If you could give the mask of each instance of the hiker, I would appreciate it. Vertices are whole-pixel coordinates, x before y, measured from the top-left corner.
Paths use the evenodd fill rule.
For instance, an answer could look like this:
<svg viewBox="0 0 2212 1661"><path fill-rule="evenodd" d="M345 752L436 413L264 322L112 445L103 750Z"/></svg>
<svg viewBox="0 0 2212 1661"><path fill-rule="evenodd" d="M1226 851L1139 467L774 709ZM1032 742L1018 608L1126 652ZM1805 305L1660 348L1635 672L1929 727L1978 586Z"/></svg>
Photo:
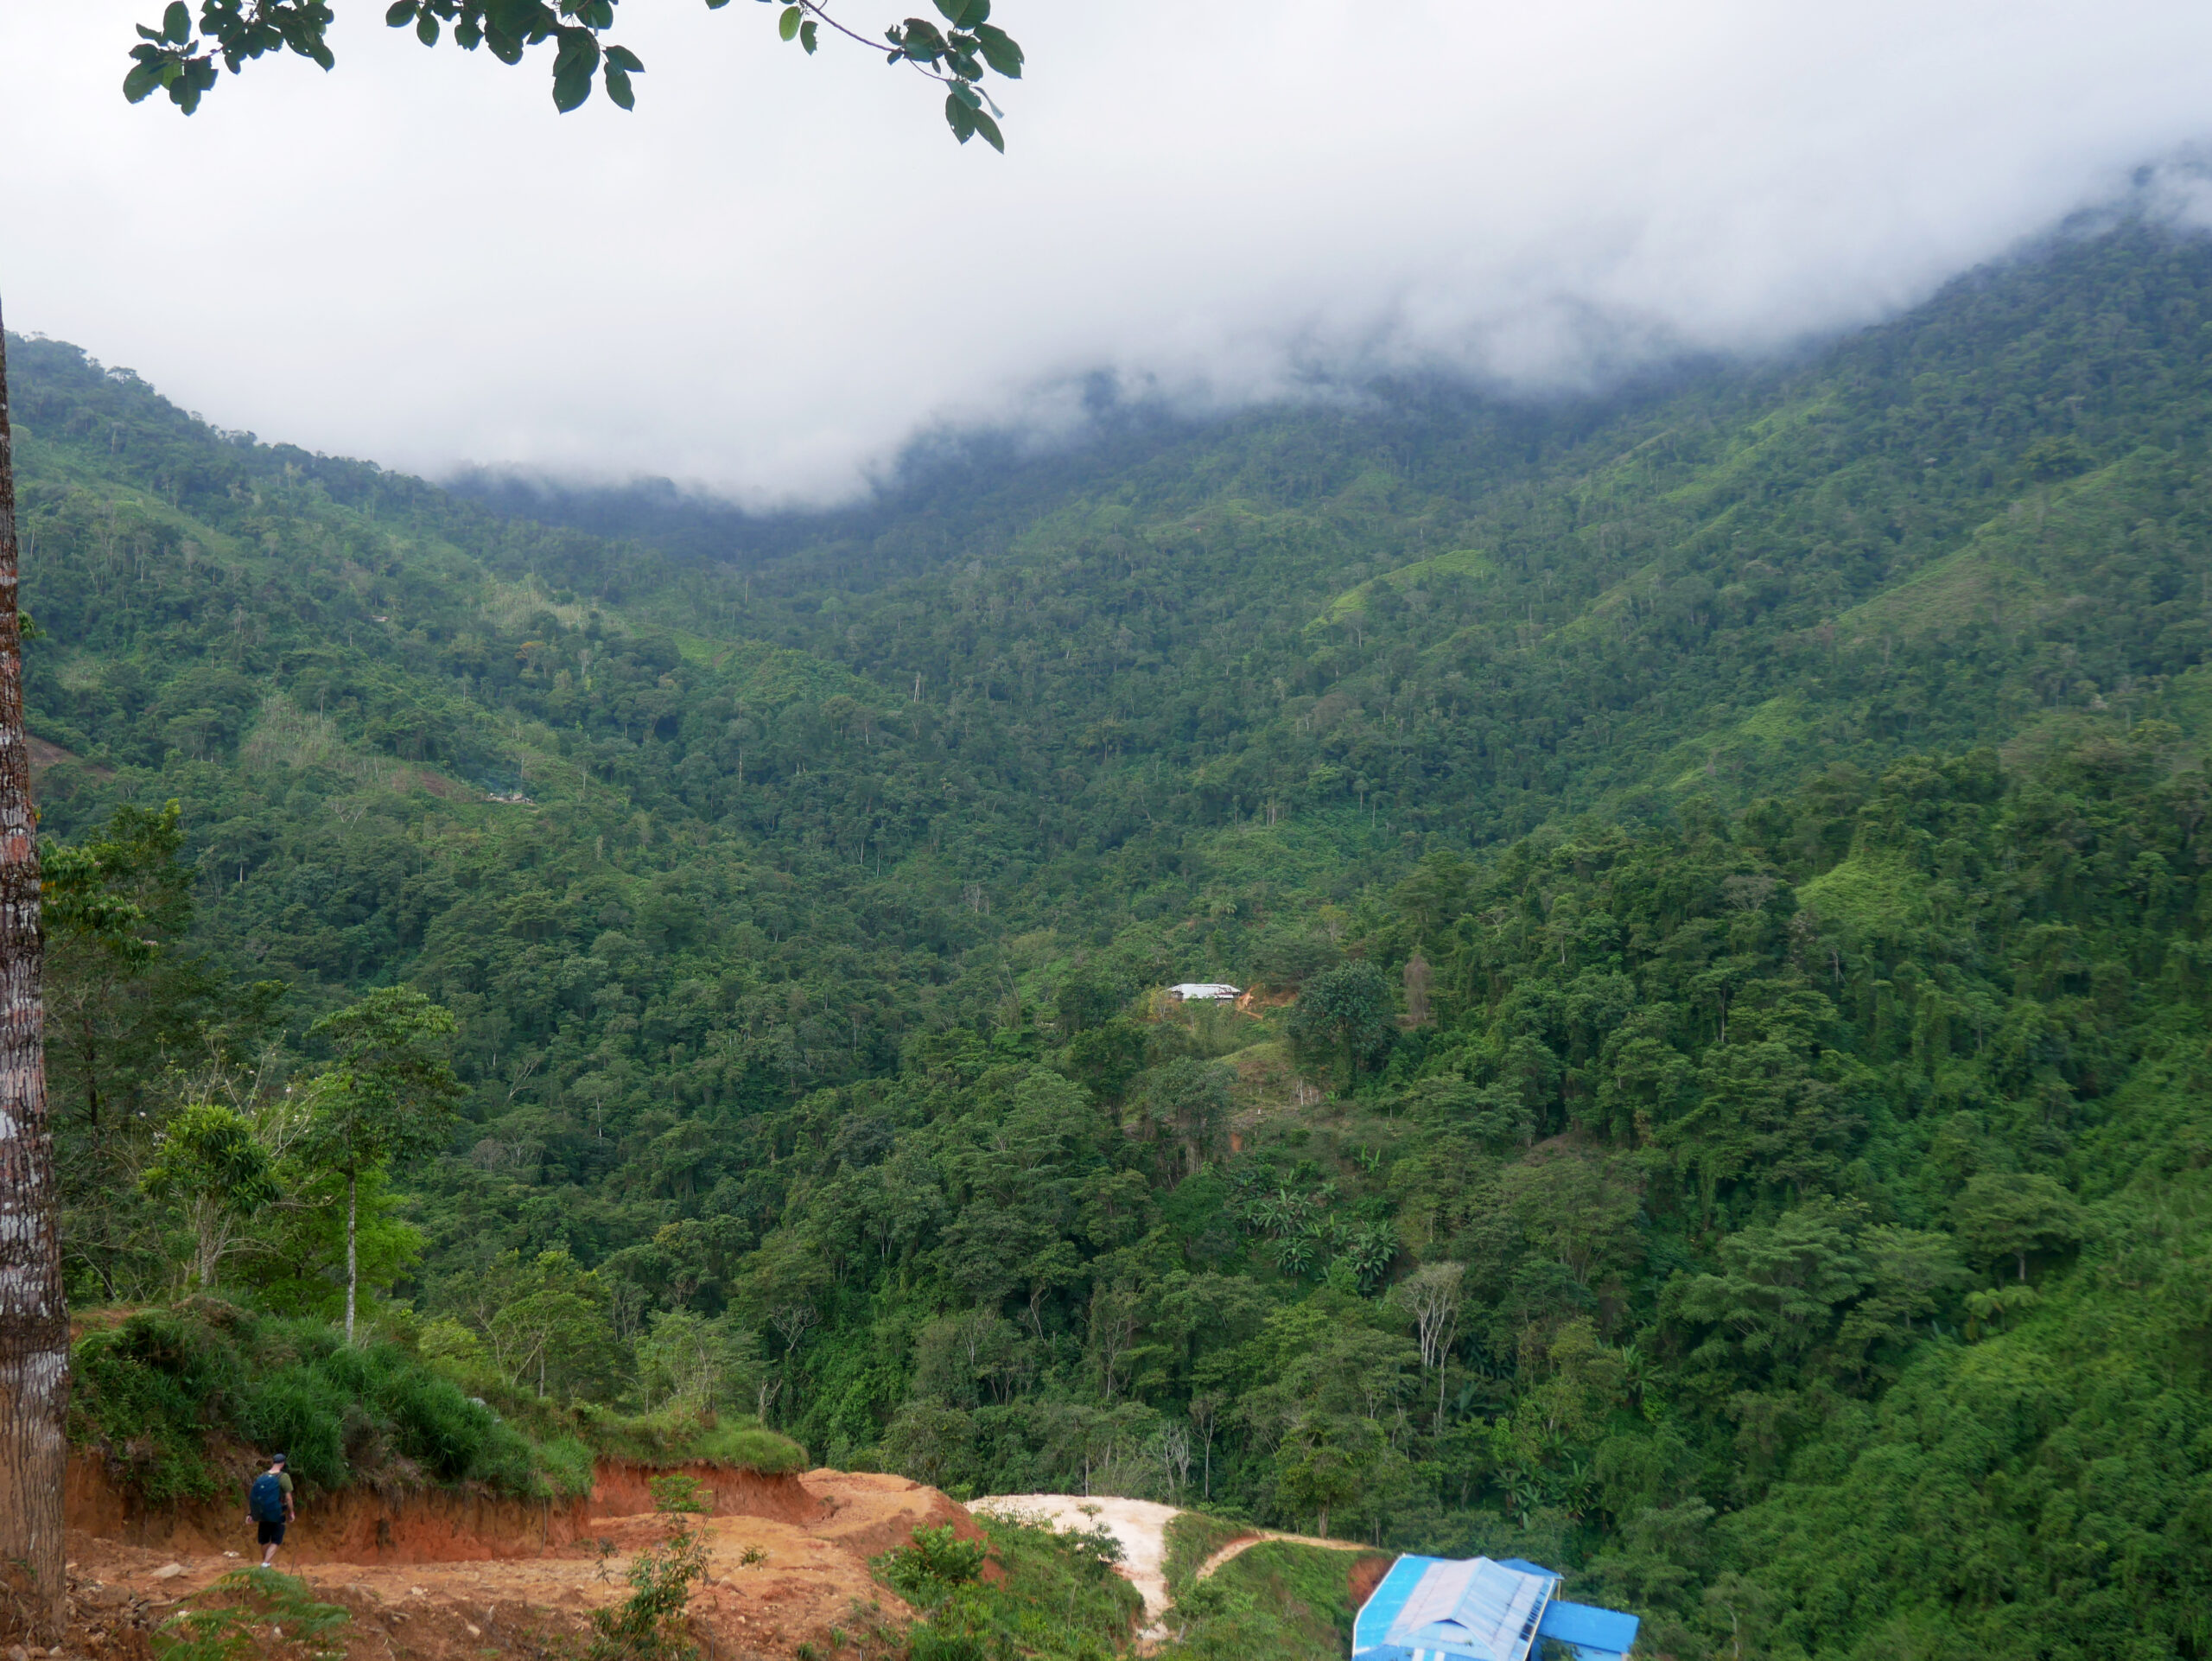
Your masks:
<svg viewBox="0 0 2212 1661"><path fill-rule="evenodd" d="M296 1516L293 1480L286 1470L286 1455L279 1452L270 1457L270 1469L255 1479L249 1491L249 1519L257 1524L258 1542L264 1549L262 1567L270 1568L285 1537L286 1526Z"/></svg>

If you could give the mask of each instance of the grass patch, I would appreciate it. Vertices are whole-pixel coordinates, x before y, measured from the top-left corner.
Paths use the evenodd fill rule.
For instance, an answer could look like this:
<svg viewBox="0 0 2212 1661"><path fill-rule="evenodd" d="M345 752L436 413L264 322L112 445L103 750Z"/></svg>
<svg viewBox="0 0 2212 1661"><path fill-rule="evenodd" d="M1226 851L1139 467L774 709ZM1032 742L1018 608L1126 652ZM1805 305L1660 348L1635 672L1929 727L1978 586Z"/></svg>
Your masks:
<svg viewBox="0 0 2212 1661"><path fill-rule="evenodd" d="M981 1557L950 1539L950 1531L918 1531L914 1544L875 1560L875 1572L924 1616L908 1635L910 1661L993 1661L1017 1656L1036 1661L1105 1661L1130 1653L1142 1608L1141 1597L1115 1570L1121 1548L1108 1531L1065 1531L978 1514L999 1580L983 1580Z"/></svg>
<svg viewBox="0 0 2212 1661"><path fill-rule="evenodd" d="M1859 938L1895 936L1922 920L1927 913L1926 881L1896 850L1858 851L1829 871L1802 884L1797 890L1798 900L1824 921L1852 932Z"/></svg>
<svg viewBox="0 0 2212 1661"><path fill-rule="evenodd" d="M1392 570L1336 596L1320 616L1307 626L1310 632L1365 611L1376 586L1384 583L1402 591L1421 581L1438 576L1461 576L1477 579L1493 574L1495 568L1486 556L1476 550L1458 550Z"/></svg>
<svg viewBox="0 0 2212 1661"><path fill-rule="evenodd" d="M1212 1576L1182 1591L1166 1620L1172 1639L1158 1652L1163 1661L1241 1661L1262 1655L1271 1661L1339 1661L1349 1651L1355 1613L1349 1586L1353 1566L1367 1555L1269 1540L1241 1554Z"/></svg>
<svg viewBox="0 0 2212 1661"><path fill-rule="evenodd" d="M342 1630L351 1622L345 1608L315 1601L305 1581L257 1566L229 1573L200 1595L209 1601L168 1620L149 1636L155 1661L248 1661L248 1658L283 1658L285 1661L335 1661L347 1653Z"/></svg>
<svg viewBox="0 0 2212 1661"><path fill-rule="evenodd" d="M581 1416L582 1436L601 1456L640 1464L700 1462L719 1467L749 1469L773 1474L809 1468L810 1460L804 1446L763 1426L756 1419L724 1417L706 1424L690 1416L630 1416L597 1412Z"/></svg>
<svg viewBox="0 0 2212 1661"><path fill-rule="evenodd" d="M640 1416L583 1402L565 1404L530 1396L486 1389L486 1392L509 1420L549 1449L572 1443L587 1461L598 1458L647 1467L699 1463L772 1474L808 1468L810 1461L804 1446L768 1429L751 1415L702 1414L677 1407Z"/></svg>
<svg viewBox="0 0 2212 1661"><path fill-rule="evenodd" d="M1201 1512L1185 1511L1170 1520L1164 1532L1165 1552L1164 1574L1170 1596L1179 1599L1201 1566L1213 1554L1239 1537L1252 1531L1248 1526Z"/></svg>

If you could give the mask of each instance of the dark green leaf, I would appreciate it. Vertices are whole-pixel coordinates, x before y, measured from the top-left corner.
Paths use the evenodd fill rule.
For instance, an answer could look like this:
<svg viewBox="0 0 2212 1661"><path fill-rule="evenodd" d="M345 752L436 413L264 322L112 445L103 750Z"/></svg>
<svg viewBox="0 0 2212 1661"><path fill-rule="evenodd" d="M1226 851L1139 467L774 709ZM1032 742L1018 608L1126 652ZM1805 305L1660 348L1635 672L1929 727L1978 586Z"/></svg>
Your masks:
<svg viewBox="0 0 2212 1661"><path fill-rule="evenodd" d="M569 27L558 29L559 46L554 67L553 93L556 109L564 113L575 109L589 99L601 55L597 39L586 29Z"/></svg>
<svg viewBox="0 0 2212 1661"><path fill-rule="evenodd" d="M605 56L608 64L632 74L644 73L645 67L640 60L628 48L617 45L610 45L606 48Z"/></svg>
<svg viewBox="0 0 2212 1661"><path fill-rule="evenodd" d="M904 55L916 61L934 62L948 49L944 37L934 26L921 19L909 18L899 31L894 31L891 38L902 46Z"/></svg>
<svg viewBox="0 0 2212 1661"><path fill-rule="evenodd" d="M438 19L431 13L425 11L420 15L416 23L416 34L423 43L429 46L435 46L439 39L440 29Z"/></svg>
<svg viewBox="0 0 2212 1661"><path fill-rule="evenodd" d="M417 10L418 0L396 0L387 11L385 20L389 27L398 28L403 27L414 19Z"/></svg>
<svg viewBox="0 0 2212 1661"><path fill-rule="evenodd" d="M965 143L972 137L976 128L976 111L957 96L956 92L948 94L945 103L945 113L948 122L959 142Z"/></svg>
<svg viewBox="0 0 2212 1661"><path fill-rule="evenodd" d="M614 63L611 51L603 70L603 80L609 99L622 110L633 109L634 95L631 84L629 72Z"/></svg>
<svg viewBox="0 0 2212 1661"><path fill-rule="evenodd" d="M129 102L135 104L142 101L163 83L162 66L156 62L141 62L133 67L126 76L123 87L124 94Z"/></svg>
<svg viewBox="0 0 2212 1661"><path fill-rule="evenodd" d="M974 30L982 55L993 71L1007 79L1020 79L1024 60L1023 52L1017 43L995 25L979 24Z"/></svg>
<svg viewBox="0 0 2212 1661"><path fill-rule="evenodd" d="M192 37L192 22L190 10L182 0L171 0L164 11L162 39L181 46Z"/></svg>
<svg viewBox="0 0 2212 1661"><path fill-rule="evenodd" d="M709 10L719 10L729 3L729 0L706 0L706 4Z"/></svg>
<svg viewBox="0 0 2212 1661"><path fill-rule="evenodd" d="M996 150L1003 155L1005 147L1001 132L993 118L986 112L977 111L973 118L975 130Z"/></svg>
<svg viewBox="0 0 2212 1661"><path fill-rule="evenodd" d="M807 54L811 54L817 51L818 41L817 23L810 17L802 26L800 33L801 44Z"/></svg>

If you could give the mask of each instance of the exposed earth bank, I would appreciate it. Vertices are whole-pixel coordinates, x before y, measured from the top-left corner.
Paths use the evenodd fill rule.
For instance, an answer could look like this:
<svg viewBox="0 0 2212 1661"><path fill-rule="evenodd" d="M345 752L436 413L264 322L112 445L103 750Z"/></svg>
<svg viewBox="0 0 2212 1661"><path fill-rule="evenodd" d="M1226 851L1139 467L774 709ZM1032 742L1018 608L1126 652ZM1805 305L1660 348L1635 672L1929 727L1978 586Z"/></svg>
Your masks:
<svg viewBox="0 0 2212 1661"><path fill-rule="evenodd" d="M346 1608L353 1620L319 1641L319 1653L391 1661L456 1661L463 1655L543 1656L557 1640L582 1634L593 1609L620 1601L632 1554L664 1537L669 1519L653 1514L641 1468L603 1464L591 1499L547 1504L441 1493L384 1497L356 1491L307 1503L277 1566L304 1579L317 1599ZM702 1466L684 1467L715 1496L703 1520L709 1579L692 1598L696 1632L713 1656L784 1659L805 1642L827 1653L832 1627L853 1635L909 1624L912 1612L868 1575L868 1558L907 1542L915 1528L951 1524L961 1538L981 1537L969 1513L938 1492L896 1476L823 1470L779 1477ZM258 1557L242 1505L134 1510L94 1465L73 1464L67 1489L72 1631L64 1655L137 1658L150 1655L149 1633L184 1609L235 1601L215 1583ZM298 1631L285 1635L277 1621L254 1634L262 1652L276 1658L311 1653Z"/></svg>

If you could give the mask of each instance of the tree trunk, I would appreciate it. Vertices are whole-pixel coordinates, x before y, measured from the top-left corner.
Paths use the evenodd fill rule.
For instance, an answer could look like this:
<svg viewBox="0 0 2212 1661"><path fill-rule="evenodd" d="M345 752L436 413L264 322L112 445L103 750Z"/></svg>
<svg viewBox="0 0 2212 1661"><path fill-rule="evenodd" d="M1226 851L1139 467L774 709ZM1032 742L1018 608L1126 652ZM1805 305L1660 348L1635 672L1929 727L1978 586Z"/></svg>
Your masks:
<svg viewBox="0 0 2212 1661"><path fill-rule="evenodd" d="M7 1593L0 1604L0 1626L50 1645L60 1642L65 1615L62 1499L69 1359L43 1067L40 871L22 714L17 546L3 334L0 336L0 1563Z"/></svg>
<svg viewBox="0 0 2212 1661"><path fill-rule="evenodd" d="M219 1220L210 1212L210 1202L204 1199L200 1202L201 1211L196 1220L196 1270L199 1290L203 1293L212 1292L215 1287L215 1266L219 1255Z"/></svg>
<svg viewBox="0 0 2212 1661"><path fill-rule="evenodd" d="M357 1239L358 1196L358 1175L349 1170L347 1186L348 1203L346 1229L346 1285L345 1308L345 1329L346 1344L351 1346L354 1340L358 1277Z"/></svg>

